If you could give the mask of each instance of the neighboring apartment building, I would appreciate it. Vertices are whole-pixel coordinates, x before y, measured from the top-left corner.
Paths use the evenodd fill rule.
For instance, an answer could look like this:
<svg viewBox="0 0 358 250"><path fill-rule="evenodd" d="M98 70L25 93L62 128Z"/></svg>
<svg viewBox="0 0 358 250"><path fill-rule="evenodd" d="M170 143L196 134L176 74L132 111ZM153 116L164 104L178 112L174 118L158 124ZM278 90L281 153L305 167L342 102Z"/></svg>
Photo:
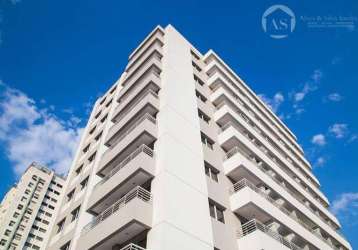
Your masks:
<svg viewBox="0 0 358 250"><path fill-rule="evenodd" d="M1 202L0 214L0 249L13 249L15 250L30 249L45 250L55 218L56 208L60 202L61 193L65 182L63 178L56 175L52 170L34 163L33 162L26 170L16 185L10 189Z"/></svg>
<svg viewBox="0 0 358 250"><path fill-rule="evenodd" d="M130 56L125 71L117 82L96 102L68 176L60 210L48 246L52 250L116 250L120 249L183 250L282 250L310 250L351 249L350 243L339 233L340 224L334 215L328 210L329 202L320 189L320 185L293 134L239 77L212 50L202 55L181 35L170 25L164 28L157 26Z"/></svg>

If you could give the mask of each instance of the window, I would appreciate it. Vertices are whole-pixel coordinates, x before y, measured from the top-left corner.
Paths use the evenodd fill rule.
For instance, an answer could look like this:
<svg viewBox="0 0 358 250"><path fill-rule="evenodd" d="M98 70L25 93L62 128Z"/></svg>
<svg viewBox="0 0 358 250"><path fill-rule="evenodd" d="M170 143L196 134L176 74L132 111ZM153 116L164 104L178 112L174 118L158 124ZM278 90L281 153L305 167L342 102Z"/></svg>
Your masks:
<svg viewBox="0 0 358 250"><path fill-rule="evenodd" d="M6 235L4 236L10 236L11 232L10 230L6 230L4 234Z"/></svg>
<svg viewBox="0 0 358 250"><path fill-rule="evenodd" d="M75 188L67 194L67 202L71 201L73 197L75 192Z"/></svg>
<svg viewBox="0 0 358 250"><path fill-rule="evenodd" d="M4 239L3 238L0 242L0 245L3 246L5 245L7 241Z"/></svg>
<svg viewBox="0 0 358 250"><path fill-rule="evenodd" d="M112 98L106 105L106 107L109 107L111 104L113 100Z"/></svg>
<svg viewBox="0 0 358 250"><path fill-rule="evenodd" d="M60 247L60 250L69 250L70 248L70 243L72 242L68 241L67 243Z"/></svg>
<svg viewBox="0 0 358 250"><path fill-rule="evenodd" d="M203 70L196 64L197 63L192 62L193 67L199 71L200 72Z"/></svg>
<svg viewBox="0 0 358 250"><path fill-rule="evenodd" d="M112 90L110 90L110 94L111 94L116 90L117 86L115 86L115 88L114 86Z"/></svg>
<svg viewBox="0 0 358 250"><path fill-rule="evenodd" d="M76 175L79 175L81 172L83 167L83 163L82 165L78 167L75 171Z"/></svg>
<svg viewBox="0 0 358 250"><path fill-rule="evenodd" d="M89 144L84 148L83 149L83 153L85 153L89 150L90 146L90 144Z"/></svg>
<svg viewBox="0 0 358 250"><path fill-rule="evenodd" d="M95 119L96 119L101 115L102 111L100 111L95 115Z"/></svg>
<svg viewBox="0 0 358 250"><path fill-rule="evenodd" d="M80 183L81 187L81 191L82 190L86 187L88 183L89 177L86 178Z"/></svg>
<svg viewBox="0 0 358 250"><path fill-rule="evenodd" d="M201 100L201 101L205 103L207 99L207 98L198 91L196 89L195 93L197 98Z"/></svg>
<svg viewBox="0 0 358 250"><path fill-rule="evenodd" d="M14 239L18 240L22 240L21 239L22 236L20 234L16 233L14 237Z"/></svg>
<svg viewBox="0 0 358 250"><path fill-rule="evenodd" d="M95 151L88 159L89 162L91 162L95 159L96 153Z"/></svg>
<svg viewBox="0 0 358 250"><path fill-rule="evenodd" d="M21 199L21 202L25 202L27 199L27 198L23 196Z"/></svg>
<svg viewBox="0 0 358 250"><path fill-rule="evenodd" d="M42 223L46 224L44 225L49 225L49 221L42 219Z"/></svg>
<svg viewBox="0 0 358 250"><path fill-rule="evenodd" d="M205 169L205 173L208 177L217 182L218 182L218 175L219 171L217 170L209 164L206 162L204 162Z"/></svg>
<svg viewBox="0 0 358 250"><path fill-rule="evenodd" d="M30 194L31 191L28 189L26 189L25 192L25 194Z"/></svg>
<svg viewBox="0 0 358 250"><path fill-rule="evenodd" d="M195 83L196 81L199 85L203 86L204 84L204 82L195 75L194 76Z"/></svg>
<svg viewBox="0 0 358 250"><path fill-rule="evenodd" d="M96 127L95 125L89 132L90 135L93 134L94 130L95 132Z"/></svg>
<svg viewBox="0 0 358 250"><path fill-rule="evenodd" d="M200 57L195 53L191 50L191 54L195 59L200 60Z"/></svg>
<svg viewBox="0 0 358 250"><path fill-rule="evenodd" d="M15 225L15 221L10 221L9 226L11 226Z"/></svg>
<svg viewBox="0 0 358 250"><path fill-rule="evenodd" d="M34 183L30 182L28 185L28 187L33 187Z"/></svg>
<svg viewBox="0 0 358 250"><path fill-rule="evenodd" d="M210 200L209 199L209 204L210 216L220 222L225 223L224 216L224 210L226 209L216 203Z"/></svg>
<svg viewBox="0 0 358 250"><path fill-rule="evenodd" d="M209 124L210 120L210 117L205 114L200 110L198 110L198 114L199 118L203 120L204 121Z"/></svg>
<svg viewBox="0 0 358 250"><path fill-rule="evenodd" d="M20 214L16 212L15 212L13 216L14 218L18 218L18 217Z"/></svg>
<svg viewBox="0 0 358 250"><path fill-rule="evenodd" d="M80 206L79 206L71 212L72 217L71 222L77 219L80 211Z"/></svg>
<svg viewBox="0 0 358 250"><path fill-rule="evenodd" d="M211 149L213 149L213 146L214 142L205 135L206 134L201 133L201 139L202 143Z"/></svg>
<svg viewBox="0 0 358 250"><path fill-rule="evenodd" d="M23 209L23 205L21 204L19 204L17 208L17 209L22 210Z"/></svg>
<svg viewBox="0 0 358 250"><path fill-rule="evenodd" d="M108 116L108 114L106 115L101 119L101 123L104 123L106 120Z"/></svg>
<svg viewBox="0 0 358 250"><path fill-rule="evenodd" d="M62 219L58 224L57 222L57 233L60 233L63 229L65 224L66 218Z"/></svg>
<svg viewBox="0 0 358 250"><path fill-rule="evenodd" d="M96 141L98 141L102 136L103 131L101 131L95 138Z"/></svg>
<svg viewBox="0 0 358 250"><path fill-rule="evenodd" d="M100 106L101 105L105 102L106 98L105 96L100 102Z"/></svg>

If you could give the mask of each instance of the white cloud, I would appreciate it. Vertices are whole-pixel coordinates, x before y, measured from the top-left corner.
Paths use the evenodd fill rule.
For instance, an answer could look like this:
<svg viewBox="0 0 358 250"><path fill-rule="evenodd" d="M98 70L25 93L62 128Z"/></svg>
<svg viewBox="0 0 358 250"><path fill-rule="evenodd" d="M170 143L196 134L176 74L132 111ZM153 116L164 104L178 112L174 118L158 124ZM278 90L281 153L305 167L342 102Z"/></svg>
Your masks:
<svg viewBox="0 0 358 250"><path fill-rule="evenodd" d="M358 139L358 135L357 134L353 134L348 141L348 143L350 143L356 141Z"/></svg>
<svg viewBox="0 0 358 250"><path fill-rule="evenodd" d="M331 211L335 214L337 215L338 214L341 212L346 211L351 206L356 206L358 201L358 192L355 193L351 192L349 193L344 193L340 195L337 199L332 202L332 204Z"/></svg>
<svg viewBox="0 0 358 250"><path fill-rule="evenodd" d="M348 125L346 124L342 124L336 123L329 127L329 132L333 134L335 137L339 139L345 137L347 135L348 131Z"/></svg>
<svg viewBox="0 0 358 250"><path fill-rule="evenodd" d="M317 85L319 84L321 80L323 75L322 71L317 69L316 71L315 69L311 76L309 81L306 82L303 87L302 90L298 91L292 93L293 100L296 102L301 102L306 96L308 94L311 92L315 91L318 87Z"/></svg>
<svg viewBox="0 0 358 250"><path fill-rule="evenodd" d="M322 71L317 69L316 71L315 69L311 77L312 79L315 83L319 83L322 78L323 74Z"/></svg>
<svg viewBox="0 0 358 250"><path fill-rule="evenodd" d="M312 143L319 146L324 146L326 144L326 140L324 135L322 134L316 134L318 135L314 135L311 140L311 144Z"/></svg>
<svg viewBox="0 0 358 250"><path fill-rule="evenodd" d="M344 98L338 93L332 93L328 95L327 98L329 101L335 102L339 102Z"/></svg>
<svg viewBox="0 0 358 250"><path fill-rule="evenodd" d="M319 167L323 166L326 162L326 159L324 157L321 157L317 158L317 159L314 165L315 167Z"/></svg>
<svg viewBox="0 0 358 250"><path fill-rule="evenodd" d="M31 162L35 161L41 164L46 165L61 174L66 173L71 164L73 156L83 129L78 127L78 120L68 122L60 119L46 109L39 109L36 105L35 101L19 90L13 89L3 84L1 88L5 89L1 95L0 104L0 139L3 143L8 158L13 164L13 169L16 174L21 174Z"/></svg>
<svg viewBox="0 0 358 250"><path fill-rule="evenodd" d="M260 94L258 95L265 104L270 107L271 110L276 113L278 110L280 106L284 101L285 99L282 93L281 92L277 92L272 98L270 98L263 94Z"/></svg>

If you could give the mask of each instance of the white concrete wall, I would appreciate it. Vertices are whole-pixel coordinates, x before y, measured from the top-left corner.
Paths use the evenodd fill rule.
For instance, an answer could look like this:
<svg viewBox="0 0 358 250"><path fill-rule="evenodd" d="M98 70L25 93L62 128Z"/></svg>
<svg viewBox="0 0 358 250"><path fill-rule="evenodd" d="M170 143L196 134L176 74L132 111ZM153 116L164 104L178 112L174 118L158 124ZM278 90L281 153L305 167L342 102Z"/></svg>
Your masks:
<svg viewBox="0 0 358 250"><path fill-rule="evenodd" d="M195 94L195 83L193 77L193 70L191 62L190 45L173 27L167 26L165 34L162 81L162 89L160 93L161 108L158 117L158 140L155 147L157 154L157 172L152 184L153 202L153 225L148 235L148 249L165 250L169 249L174 250L206 250L213 249L213 237L208 205L208 194L204 167L202 145L200 139L200 125L197 110L197 102Z"/></svg>

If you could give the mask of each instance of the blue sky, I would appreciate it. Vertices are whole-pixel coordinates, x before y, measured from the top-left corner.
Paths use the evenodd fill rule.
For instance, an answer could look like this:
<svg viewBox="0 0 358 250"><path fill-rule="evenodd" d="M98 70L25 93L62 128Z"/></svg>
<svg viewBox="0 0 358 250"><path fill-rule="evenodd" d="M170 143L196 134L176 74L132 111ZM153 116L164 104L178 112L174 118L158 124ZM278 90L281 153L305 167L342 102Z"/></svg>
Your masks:
<svg viewBox="0 0 358 250"><path fill-rule="evenodd" d="M117 79L125 67L129 53L157 24L165 25L171 23L195 46L204 53L211 48L225 60L246 82L249 86L265 100L295 133L310 160L326 194L333 205L333 210L343 223L343 230L354 246L358 246L358 206L357 162L358 143L357 86L358 74L358 21L354 20L355 27L310 27L302 17L358 17L358 4L355 0L337 1L282 1L194 1L175 3L171 1L62 1L0 0L0 163L1 167L0 198L23 170L33 160L46 164L62 172L66 172L82 128L86 121L90 104ZM265 10L273 4L283 4L288 6L296 16L296 29L285 39L273 39L261 28L261 18Z"/></svg>

